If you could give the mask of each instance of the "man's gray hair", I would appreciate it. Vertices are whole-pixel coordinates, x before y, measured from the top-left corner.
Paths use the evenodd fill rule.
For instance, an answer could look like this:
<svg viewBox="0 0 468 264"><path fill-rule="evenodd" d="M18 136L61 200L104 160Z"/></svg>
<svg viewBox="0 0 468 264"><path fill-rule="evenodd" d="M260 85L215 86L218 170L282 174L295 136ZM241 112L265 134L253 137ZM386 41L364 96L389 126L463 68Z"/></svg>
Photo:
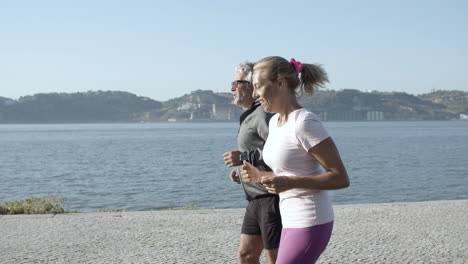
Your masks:
<svg viewBox="0 0 468 264"><path fill-rule="evenodd" d="M252 78L253 72L254 63L249 62L245 61L247 62L241 63L238 65L237 65L235 69L237 73L241 73L246 74L246 80L249 80L247 81L252 82Z"/></svg>

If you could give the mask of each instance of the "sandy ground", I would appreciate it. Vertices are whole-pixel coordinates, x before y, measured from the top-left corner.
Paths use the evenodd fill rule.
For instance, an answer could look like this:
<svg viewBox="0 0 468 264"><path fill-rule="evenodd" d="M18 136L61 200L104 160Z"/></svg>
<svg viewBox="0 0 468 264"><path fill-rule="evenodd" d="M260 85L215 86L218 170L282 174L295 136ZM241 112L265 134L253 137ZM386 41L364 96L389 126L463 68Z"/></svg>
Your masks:
<svg viewBox="0 0 468 264"><path fill-rule="evenodd" d="M89 213L50 215L24 215L0 216L0 263L236 263L236 252L244 209L202 209L198 210L108 213ZM345 205L335 206L335 227L330 244L317 263L468 263L467 245L468 237L468 200L404 203Z"/></svg>

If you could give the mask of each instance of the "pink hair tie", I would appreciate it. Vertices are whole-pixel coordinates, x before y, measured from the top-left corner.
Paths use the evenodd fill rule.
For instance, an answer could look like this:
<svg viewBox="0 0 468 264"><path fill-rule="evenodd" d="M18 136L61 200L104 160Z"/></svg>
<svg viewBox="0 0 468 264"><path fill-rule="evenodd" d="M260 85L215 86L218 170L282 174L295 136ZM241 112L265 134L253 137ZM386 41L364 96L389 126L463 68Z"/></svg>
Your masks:
<svg viewBox="0 0 468 264"><path fill-rule="evenodd" d="M295 69L298 74L302 72L302 66L301 62L297 61L293 58L292 59L291 57L290 62L294 67Z"/></svg>

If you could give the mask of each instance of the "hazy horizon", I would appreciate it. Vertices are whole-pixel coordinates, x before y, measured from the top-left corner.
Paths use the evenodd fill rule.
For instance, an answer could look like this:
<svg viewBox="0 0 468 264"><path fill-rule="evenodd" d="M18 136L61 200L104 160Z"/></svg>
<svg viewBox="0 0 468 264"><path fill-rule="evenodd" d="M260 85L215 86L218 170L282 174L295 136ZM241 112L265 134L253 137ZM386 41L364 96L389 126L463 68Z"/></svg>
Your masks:
<svg viewBox="0 0 468 264"><path fill-rule="evenodd" d="M208 1L186 2L182 1L160 2L145 0L132 2L103 0L98 2L88 0L78 1L8 1L0 4L0 30L2 37L0 44L0 96L14 99L39 93L70 93L102 90L124 91L162 101L181 96L197 89L228 93L235 65L246 60L255 61L267 56L276 55L306 63L322 63L330 76L329 90L349 89L403 92L414 95L429 93L432 89L468 91L468 37L466 33L468 2L459 0L440 1L432 0L377 2L369 0L345 1L297 1L290 3L275 1L256 1L216 2Z"/></svg>

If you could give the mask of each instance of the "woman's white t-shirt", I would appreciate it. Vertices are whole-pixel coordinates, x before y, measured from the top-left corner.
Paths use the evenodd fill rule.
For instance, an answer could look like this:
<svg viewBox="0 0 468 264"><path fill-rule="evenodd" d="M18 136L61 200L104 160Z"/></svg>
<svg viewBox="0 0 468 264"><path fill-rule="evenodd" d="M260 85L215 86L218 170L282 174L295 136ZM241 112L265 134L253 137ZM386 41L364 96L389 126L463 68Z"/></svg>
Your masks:
<svg viewBox="0 0 468 264"><path fill-rule="evenodd" d="M264 161L272 170L274 175L294 177L295 176L307 176L312 177L323 173L322 165L308 152L311 148L329 137L329 135L316 115L304 108L300 108L290 113L287 122L280 127L278 125L278 119L279 115L275 114L271 119L269 125L269 135L263 150ZM280 193L280 209L283 227L288 228L303 228L321 224L327 223L333 220L333 209L328 197L327 191L296 188Z"/></svg>

